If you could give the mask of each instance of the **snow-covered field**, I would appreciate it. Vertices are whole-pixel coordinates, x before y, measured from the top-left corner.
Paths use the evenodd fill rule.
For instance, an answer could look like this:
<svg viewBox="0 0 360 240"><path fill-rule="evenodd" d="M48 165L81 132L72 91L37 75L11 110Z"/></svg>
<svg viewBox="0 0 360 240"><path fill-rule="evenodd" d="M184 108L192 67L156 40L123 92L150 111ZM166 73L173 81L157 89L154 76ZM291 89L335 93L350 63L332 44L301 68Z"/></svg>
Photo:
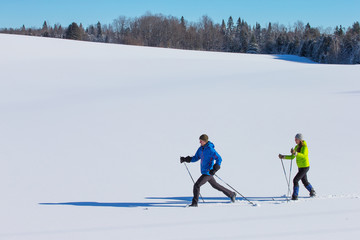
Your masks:
<svg viewBox="0 0 360 240"><path fill-rule="evenodd" d="M355 239L360 236L360 178L359 174L360 104L360 66L330 65L313 64L308 60L292 56L248 55L175 50L93 43L0 34L0 239L28 240L71 239L152 239L157 240L194 239ZM198 208L183 208L190 202L192 195L192 182L184 165L179 164L179 157L194 154L199 145L198 137L206 132L224 161L218 175L259 206L254 207L240 197L234 204L207 184L202 187L201 193L205 200ZM300 201L288 203L283 196L287 193L287 186L278 153L288 154L297 132L302 132L308 144L311 168L308 176L319 197L309 200L307 190L300 184ZM196 180L200 175L199 163L187 165ZM284 165L289 173L290 160ZM297 170L294 163L292 177Z"/></svg>

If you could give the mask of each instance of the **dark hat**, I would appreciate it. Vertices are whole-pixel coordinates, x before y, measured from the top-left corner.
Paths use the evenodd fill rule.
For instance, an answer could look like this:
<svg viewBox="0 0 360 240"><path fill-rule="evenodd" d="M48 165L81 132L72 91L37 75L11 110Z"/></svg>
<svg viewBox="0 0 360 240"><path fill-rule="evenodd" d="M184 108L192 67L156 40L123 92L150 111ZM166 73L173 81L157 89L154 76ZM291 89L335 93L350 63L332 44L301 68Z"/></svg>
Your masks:
<svg viewBox="0 0 360 240"><path fill-rule="evenodd" d="M199 139L205 141L203 142L208 142L208 136L206 134L202 134L199 138Z"/></svg>

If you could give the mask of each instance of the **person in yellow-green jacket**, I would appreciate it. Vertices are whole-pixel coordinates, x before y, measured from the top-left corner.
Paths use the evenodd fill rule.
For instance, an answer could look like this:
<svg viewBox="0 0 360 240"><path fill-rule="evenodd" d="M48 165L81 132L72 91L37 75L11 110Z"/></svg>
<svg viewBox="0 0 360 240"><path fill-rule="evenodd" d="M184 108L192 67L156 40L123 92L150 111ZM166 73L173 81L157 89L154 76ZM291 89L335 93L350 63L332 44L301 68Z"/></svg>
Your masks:
<svg viewBox="0 0 360 240"><path fill-rule="evenodd" d="M297 133L295 137L295 141L297 145L296 144L295 149L291 148L291 154L293 155L285 155L279 154L279 158L282 159L286 159L291 160L295 158L296 156L296 161L298 168L298 172L294 178L293 181L293 189L292 200L296 200L298 199L299 187L299 183L300 179L306 188L310 193L310 197L314 197L316 194L315 190L309 182L307 178L307 174L310 168L309 160L308 155L308 149L306 141L304 141L303 136L301 133Z"/></svg>

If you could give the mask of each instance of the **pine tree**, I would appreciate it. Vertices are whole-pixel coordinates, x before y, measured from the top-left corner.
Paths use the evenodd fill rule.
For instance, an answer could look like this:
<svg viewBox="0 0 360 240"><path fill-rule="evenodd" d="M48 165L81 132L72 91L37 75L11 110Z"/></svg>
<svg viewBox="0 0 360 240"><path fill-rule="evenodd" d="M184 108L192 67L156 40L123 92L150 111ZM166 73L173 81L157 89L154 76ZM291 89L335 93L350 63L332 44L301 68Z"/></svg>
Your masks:
<svg viewBox="0 0 360 240"><path fill-rule="evenodd" d="M340 24L340 27L336 26L334 33L336 36L342 37L344 34L344 32L342 27Z"/></svg>
<svg viewBox="0 0 360 240"><path fill-rule="evenodd" d="M180 25L179 42L180 48L184 49L188 49L189 47L188 40L188 36L186 24L184 17L182 16L180 20Z"/></svg>
<svg viewBox="0 0 360 240"><path fill-rule="evenodd" d="M21 29L21 34L25 35L26 33L26 28L24 24Z"/></svg>
<svg viewBox="0 0 360 240"><path fill-rule="evenodd" d="M231 36L233 32L234 28L234 25L233 18L230 16L227 23L227 35Z"/></svg>
<svg viewBox="0 0 360 240"><path fill-rule="evenodd" d="M66 32L66 38L68 39L79 40L83 39L81 37L81 31L78 25L74 22L71 24L70 24Z"/></svg>
<svg viewBox="0 0 360 240"><path fill-rule="evenodd" d="M82 41L83 40L88 41L88 39L89 41L88 36L86 36L84 28L81 22L79 26L79 28Z"/></svg>
<svg viewBox="0 0 360 240"><path fill-rule="evenodd" d="M254 31L255 33L255 37L257 42L260 43L261 41L261 25L258 23L256 23L256 26Z"/></svg>
<svg viewBox="0 0 360 240"><path fill-rule="evenodd" d="M180 20L180 23L181 29L186 31L186 25L184 17L182 16Z"/></svg>
<svg viewBox="0 0 360 240"><path fill-rule="evenodd" d="M352 30L351 30L354 35L360 35L360 26L359 22L355 22L352 27Z"/></svg>
<svg viewBox="0 0 360 240"><path fill-rule="evenodd" d="M256 54L259 52L259 46L256 40L256 38L254 34L251 37L250 41L248 46L247 53Z"/></svg>
<svg viewBox="0 0 360 240"><path fill-rule="evenodd" d="M235 45L234 40L235 42L234 31L234 25L233 18L230 16L227 23L226 35L226 39L227 47L226 46L227 51L234 52L235 50Z"/></svg>
<svg viewBox="0 0 360 240"><path fill-rule="evenodd" d="M101 24L98 20L98 22L96 26L97 34L96 38L97 36L98 41L103 41L103 33Z"/></svg>
<svg viewBox="0 0 360 240"><path fill-rule="evenodd" d="M42 31L48 31L48 28L47 23L48 22L44 21L42 29Z"/></svg>
<svg viewBox="0 0 360 240"><path fill-rule="evenodd" d="M249 43L249 28L247 23L243 21L242 20L242 24L240 36L240 47L239 45L240 52L245 53L248 51Z"/></svg>
<svg viewBox="0 0 360 240"><path fill-rule="evenodd" d="M49 35L47 23L48 22L44 21L43 26L41 30L41 36L45 37L49 37Z"/></svg>
<svg viewBox="0 0 360 240"><path fill-rule="evenodd" d="M274 53L274 49L275 41L271 23L270 22L266 31L265 38L264 48L263 49L264 53L270 54Z"/></svg>

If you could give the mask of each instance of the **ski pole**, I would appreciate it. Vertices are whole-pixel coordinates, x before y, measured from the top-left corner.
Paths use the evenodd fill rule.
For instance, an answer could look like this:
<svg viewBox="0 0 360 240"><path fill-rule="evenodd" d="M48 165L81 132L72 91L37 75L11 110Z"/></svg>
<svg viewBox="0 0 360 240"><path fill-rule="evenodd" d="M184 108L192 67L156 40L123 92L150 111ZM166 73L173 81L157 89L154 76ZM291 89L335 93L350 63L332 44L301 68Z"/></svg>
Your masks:
<svg viewBox="0 0 360 240"><path fill-rule="evenodd" d="M289 200L288 198L289 192L290 187L289 182L287 178L285 168L283 163L283 159L281 158L282 167L283 169L285 178L287 183L288 189L288 194L286 198L288 202Z"/></svg>
<svg viewBox="0 0 360 240"><path fill-rule="evenodd" d="M186 168L195 186L195 182L187 166L185 162L184 163ZM205 203L205 202L200 192L200 196L203 202Z"/></svg>
<svg viewBox="0 0 360 240"><path fill-rule="evenodd" d="M290 197L290 191L291 193L290 187L291 177L292 167L293 159L291 160L290 169L289 177L288 186L288 194Z"/></svg>
<svg viewBox="0 0 360 240"><path fill-rule="evenodd" d="M223 182L232 189L236 192L251 204L254 206L256 206L258 205L254 203L249 200L239 192L223 180L218 176L215 174L216 177Z"/></svg>

